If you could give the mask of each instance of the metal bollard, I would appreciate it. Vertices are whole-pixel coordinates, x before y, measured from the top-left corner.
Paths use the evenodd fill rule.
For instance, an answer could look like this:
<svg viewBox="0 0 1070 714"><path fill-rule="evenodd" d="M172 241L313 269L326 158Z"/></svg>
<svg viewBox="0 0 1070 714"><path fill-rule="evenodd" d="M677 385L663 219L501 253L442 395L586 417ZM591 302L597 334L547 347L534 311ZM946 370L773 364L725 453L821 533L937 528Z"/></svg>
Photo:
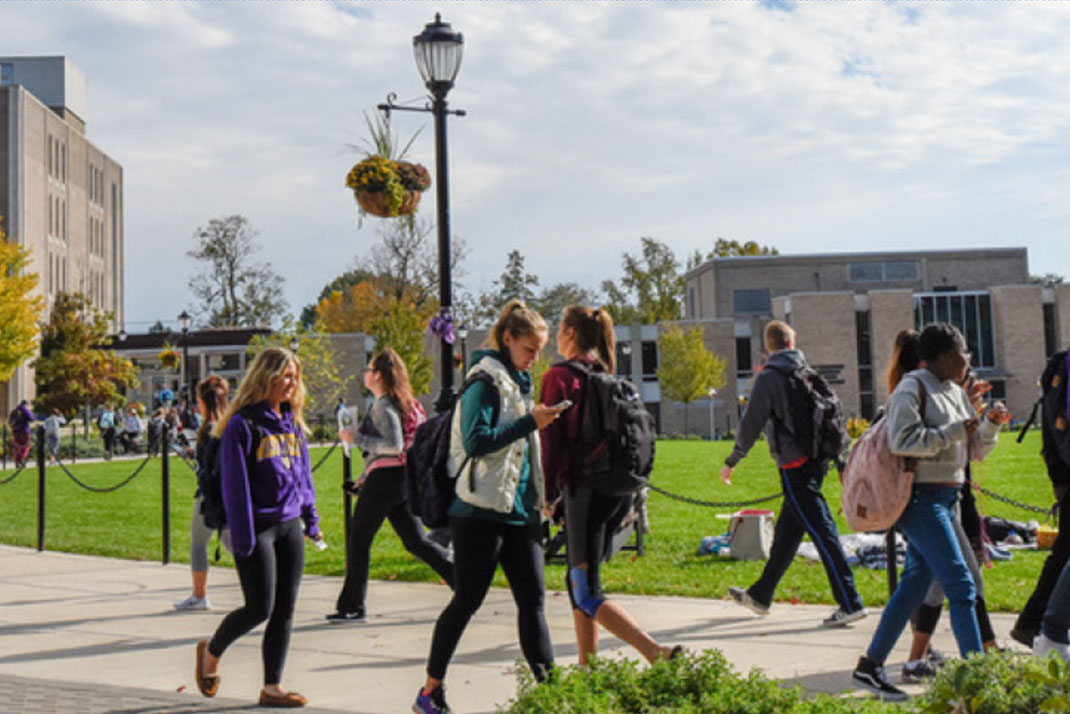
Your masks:
<svg viewBox="0 0 1070 714"><path fill-rule="evenodd" d="M2 453L2 467L5 471L7 467L8 447L9 442L7 425L6 423L2 425L2 436L3 440Z"/></svg>
<svg viewBox="0 0 1070 714"><path fill-rule="evenodd" d="M71 439L72 451L70 461L72 465L76 463L77 443L77 428L72 419L71 425L71 431L72 441Z"/></svg>
<svg viewBox="0 0 1070 714"><path fill-rule="evenodd" d="M39 425L36 430L37 436L37 445L36 452L38 468L38 507L37 511L38 523L38 530L37 549L40 553L44 550L45 536L45 503L46 469L45 441L44 426Z"/></svg>
<svg viewBox="0 0 1070 714"><path fill-rule="evenodd" d="M162 563L165 565L169 563L170 555L170 520L169 509L170 483L169 463L170 429L164 428L161 435L162 497Z"/></svg>

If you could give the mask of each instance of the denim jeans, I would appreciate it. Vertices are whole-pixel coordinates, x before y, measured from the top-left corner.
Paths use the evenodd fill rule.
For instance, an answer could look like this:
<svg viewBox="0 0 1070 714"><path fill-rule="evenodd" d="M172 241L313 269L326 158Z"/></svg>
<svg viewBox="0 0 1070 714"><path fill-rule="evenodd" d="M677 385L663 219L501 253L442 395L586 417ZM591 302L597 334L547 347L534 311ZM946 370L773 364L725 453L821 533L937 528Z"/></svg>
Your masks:
<svg viewBox="0 0 1070 714"><path fill-rule="evenodd" d="M854 584L852 572L847 562L840 543L837 529L822 491L826 467L822 462L811 459L798 468L780 469L784 499L780 515L777 520L769 558L759 579L748 590L749 595L759 603L769 607L778 583L792 562L804 535L809 535L816 547L825 569L834 598L844 611L853 612L863 608L863 603Z"/></svg>
<svg viewBox="0 0 1070 714"><path fill-rule="evenodd" d="M908 539L906 560L899 585L887 604L867 652L868 658L882 665L903 631L912 613L922 602L934 577L940 582L948 598L952 626L962 657L983 650L975 608L976 587L955 533L954 522L954 507L959 496L959 488L916 483L909 503L897 525Z"/></svg>

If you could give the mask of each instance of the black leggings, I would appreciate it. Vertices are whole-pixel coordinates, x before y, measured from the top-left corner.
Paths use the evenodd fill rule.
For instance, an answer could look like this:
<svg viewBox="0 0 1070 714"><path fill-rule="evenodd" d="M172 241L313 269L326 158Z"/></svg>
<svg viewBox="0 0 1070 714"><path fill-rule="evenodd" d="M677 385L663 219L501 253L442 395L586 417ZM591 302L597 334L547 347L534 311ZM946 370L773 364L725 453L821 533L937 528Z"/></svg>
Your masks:
<svg viewBox="0 0 1070 714"><path fill-rule="evenodd" d="M500 522L471 517L450 517L450 527L454 549L455 589L453 597L436 622L427 669L429 677L440 680L444 679L449 662L470 619L482 604L499 562L508 581L518 612L518 626L521 649L535 676L541 680L547 675L553 663L552 648L544 611L544 563L539 524L512 526Z"/></svg>
<svg viewBox="0 0 1070 714"><path fill-rule="evenodd" d="M452 587L454 582L452 562L446 549L428 539L421 525L408 509L406 500L404 467L374 469L364 480L352 515L344 585L337 601L337 611L342 612L356 612L364 607L367 588L372 543L384 519L388 519L408 551L425 562Z"/></svg>
<svg viewBox="0 0 1070 714"><path fill-rule="evenodd" d="M569 569L586 563L588 591L594 598L604 599L600 576L600 564L610 556L613 535L632 505L632 496L606 496L579 485L569 484L564 496L565 516L565 531L567 538L567 554ZM578 609L573 595L569 575L566 571L566 587L573 609Z"/></svg>
<svg viewBox="0 0 1070 714"><path fill-rule="evenodd" d="M268 620L262 643L262 653L265 686L279 684L288 649L296 600L304 565L303 527L300 518L296 518L274 525L257 533L254 551L248 556L234 555L245 604L227 615L217 629L207 648L211 654L219 658L233 642L262 622Z"/></svg>

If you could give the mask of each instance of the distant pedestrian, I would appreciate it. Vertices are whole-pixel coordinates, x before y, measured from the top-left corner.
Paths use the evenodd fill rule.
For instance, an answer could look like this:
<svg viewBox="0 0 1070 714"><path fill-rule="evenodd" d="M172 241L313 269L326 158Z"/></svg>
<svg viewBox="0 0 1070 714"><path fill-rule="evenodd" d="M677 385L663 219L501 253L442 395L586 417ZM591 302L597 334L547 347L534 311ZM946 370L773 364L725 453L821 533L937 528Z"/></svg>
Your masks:
<svg viewBox="0 0 1070 714"><path fill-rule="evenodd" d="M581 459L586 455L575 453L584 432L584 400L588 397L586 372L568 363L581 363L587 369L615 374L615 339L612 319L606 311L577 305L566 308L557 333L557 352L569 362L553 365L543 377L540 403L552 406L567 400L572 402L561 418L544 428L541 435L542 461L549 492L560 490L563 496L568 564L566 588L570 598L581 666L586 666L589 656L597 652L599 625L637 649L648 662L671 657L680 649L662 646L635 622L621 605L605 597L600 579L601 564L611 553L613 535L632 508L635 495L609 496L594 490L584 479Z"/></svg>
<svg viewBox="0 0 1070 714"><path fill-rule="evenodd" d="M58 408L53 408L44 422L46 443L48 456L50 461L55 462L58 458L58 452L61 434L61 427L66 424L66 419L63 417Z"/></svg>
<svg viewBox="0 0 1070 714"><path fill-rule="evenodd" d="M304 565L304 536L321 540L303 416L305 393L297 357L283 347L270 347L260 352L244 377L235 396L213 431L220 437L220 469L223 503L245 604L227 615L209 640L201 640L196 647L196 683L204 696L214 697L219 688L218 660L232 643L267 619L261 650L264 672L259 705L271 707L302 707L308 702L301 694L283 689L280 684L289 645L296 600Z"/></svg>
<svg viewBox="0 0 1070 714"><path fill-rule="evenodd" d="M339 430L340 438L361 448L364 455L365 469L353 488L359 494L350 523L345 579L336 603L336 611L325 618L331 623L360 622L366 619L365 605L372 543L384 520L388 519L406 549L429 565L452 588L454 581L453 563L447 550L428 539L422 525L409 509L405 480L405 452L417 427L426 420L423 408L413 396L404 360L392 349L386 347L365 367L363 385L377 398L364 420L356 430Z"/></svg>
<svg viewBox="0 0 1070 714"><path fill-rule="evenodd" d="M132 452L136 453L142 428L142 424L135 405L132 404L127 407L122 424L122 431L119 437L119 440L124 449L124 453L128 454Z"/></svg>
<svg viewBox="0 0 1070 714"><path fill-rule="evenodd" d="M500 563L517 606L520 647L536 680L545 680L553 666L553 654L544 609L544 563L541 542L545 487L541 466L538 432L558 417L562 410L532 403L533 380L529 370L538 358L547 339L548 329L540 314L515 299L506 304L489 337L489 348L475 352L468 375L484 374L491 383L475 380L461 395L452 420L449 461L456 474L456 495L448 510L454 551L455 589L453 597L435 623L427 666L427 677L412 708L418 714L449 714L444 694L444 680L449 663L470 620L484 600Z"/></svg>
<svg viewBox="0 0 1070 714"><path fill-rule="evenodd" d="M750 397L741 420L735 445L720 473L723 482L729 485L732 471L753 445L764 428L770 451L778 466L784 497L781 513L776 521L770 555L758 580L748 588L732 587L728 591L734 601L760 615L768 615L776 587L793 560L804 535L808 535L817 548L838 608L821 623L825 627L844 626L865 617L866 613L841 545L836 526L822 491L828 465L826 460L809 457L807 446L797 444L793 437L793 419L790 407L788 374L806 365L804 355L795 346L795 331L783 322L774 320L766 326L763 340L770 355L755 379Z"/></svg>
<svg viewBox="0 0 1070 714"><path fill-rule="evenodd" d="M218 469L219 451L218 439L211 434L212 430L226 410L229 386L225 379L213 374L201 381L197 386L198 404L204 421L196 437L195 462L198 475L198 484L202 483L213 469ZM191 525L190 559L192 582L192 594L185 599L174 604L175 610L211 610L206 590L209 561L208 548L213 530L207 525L202 509L204 499L199 485L195 494ZM229 542L229 531L225 531L226 537L221 533L220 538ZM161 414L160 427L162 431L164 421Z"/></svg>
<svg viewBox="0 0 1070 714"><path fill-rule="evenodd" d="M111 403L106 403L102 411L98 417L97 424L99 430L100 430L103 443L105 460L110 460L113 455L115 445L116 429L116 416L113 410Z"/></svg>
<svg viewBox="0 0 1070 714"><path fill-rule="evenodd" d="M16 408L10 413L8 421L12 431L12 449L16 467L21 468L26 465L31 447L31 434L34 417L27 400L22 400Z"/></svg>
<svg viewBox="0 0 1070 714"><path fill-rule="evenodd" d="M147 446L147 453L151 456L155 456L159 454L161 450L162 435L165 428L165 408L159 407L151 415L146 426Z"/></svg>
<svg viewBox="0 0 1070 714"><path fill-rule="evenodd" d="M949 601L952 629L963 658L983 649L976 609L977 589L954 527L954 511L965 477L965 467L969 460L980 460L995 446L1000 428L1010 417L1002 403L996 402L979 418L961 384L969 373L970 357L963 335L949 323L927 325L918 339L918 355L925 366L905 375L888 399L886 414L889 447L892 453L916 460L911 498L896 526L908 539L906 560L898 586L886 605L866 653L860 657L851 677L855 685L890 701L906 700L907 694L887 681L885 662L912 614L923 601L934 577L939 581Z"/></svg>

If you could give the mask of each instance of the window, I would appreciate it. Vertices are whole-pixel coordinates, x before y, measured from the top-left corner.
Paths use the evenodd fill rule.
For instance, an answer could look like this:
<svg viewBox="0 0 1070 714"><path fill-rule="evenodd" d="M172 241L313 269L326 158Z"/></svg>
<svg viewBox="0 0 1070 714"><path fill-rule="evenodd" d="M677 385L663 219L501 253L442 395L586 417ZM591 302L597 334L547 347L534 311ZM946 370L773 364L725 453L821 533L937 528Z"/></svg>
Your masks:
<svg viewBox="0 0 1070 714"><path fill-rule="evenodd" d="M235 353L208 354L208 367L209 371L218 370L241 370L240 354Z"/></svg>
<svg viewBox="0 0 1070 714"><path fill-rule="evenodd" d="M747 337L743 337L735 339L736 359L736 374L737 378L749 378L753 373L753 367L751 347L751 338Z"/></svg>
<svg viewBox="0 0 1070 714"><path fill-rule="evenodd" d="M632 369L631 364L631 345L627 342L618 342L616 345L616 375L630 378Z"/></svg>
<svg viewBox="0 0 1070 714"><path fill-rule="evenodd" d="M1050 357L1053 354L1058 350L1058 346L1056 334L1055 315L1055 308L1054 304L1048 303L1043 304L1043 312L1044 334L1046 355Z"/></svg>
<svg viewBox="0 0 1070 714"><path fill-rule="evenodd" d="M657 343L654 341L643 341L641 346L642 376L645 381L649 381L656 380L656 374L658 367Z"/></svg>
<svg viewBox="0 0 1070 714"><path fill-rule="evenodd" d="M905 282L918 281L920 274L918 261L868 261L848 264L848 278L850 282L860 283L883 282Z"/></svg>
<svg viewBox="0 0 1070 714"><path fill-rule="evenodd" d="M695 292L694 288L688 288L688 316L693 319L696 317Z"/></svg>
<svg viewBox="0 0 1070 714"><path fill-rule="evenodd" d="M871 419L873 415L874 395L870 325L870 313L866 311L857 311L856 316L856 346L858 357L858 369L860 408L860 415L866 419Z"/></svg>
<svg viewBox="0 0 1070 714"><path fill-rule="evenodd" d="M733 311L738 314L741 313L760 314L767 315L772 313L771 308L771 297L769 289L758 289L754 290L737 290L733 291Z"/></svg>
<svg viewBox="0 0 1070 714"><path fill-rule="evenodd" d="M13 65L10 63L0 63L0 86L7 86L14 83L13 72Z"/></svg>
<svg viewBox="0 0 1070 714"><path fill-rule="evenodd" d="M989 368L995 366L994 333L992 323L991 299L989 293L975 292L947 293L918 293L914 299L915 327L920 330L927 324L934 322L949 322L963 333L972 356L972 366L976 368Z"/></svg>

